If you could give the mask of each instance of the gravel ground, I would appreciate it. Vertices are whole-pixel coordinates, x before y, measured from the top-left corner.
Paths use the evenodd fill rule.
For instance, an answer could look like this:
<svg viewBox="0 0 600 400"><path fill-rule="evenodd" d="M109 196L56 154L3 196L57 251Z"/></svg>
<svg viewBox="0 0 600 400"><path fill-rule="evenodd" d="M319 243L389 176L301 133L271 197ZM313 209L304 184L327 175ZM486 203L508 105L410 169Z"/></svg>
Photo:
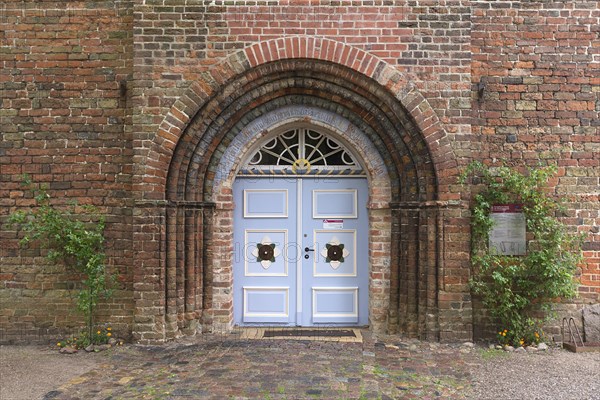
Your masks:
<svg viewBox="0 0 600 400"><path fill-rule="evenodd" d="M470 348L456 347L456 358L461 358L468 367L472 386L461 393L468 399L489 400L504 399L518 400L537 399L600 399L600 353L573 353L555 348L544 352L518 354L484 349L480 347ZM90 371L105 368L109 359L102 353L90 355L83 352L72 355L64 355L46 346L0 346L0 400L41 399L59 387L69 383L75 385L84 380L80 376ZM424 342L421 351L431 352L430 357L437 358L436 351L442 351L435 345L427 346ZM126 357L127 352L123 352L121 357Z"/></svg>
<svg viewBox="0 0 600 400"><path fill-rule="evenodd" d="M56 349L51 349L47 346L34 345L26 346L0 346L0 400L31 400L43 398L46 393L64 383L85 373L98 366L103 359L99 357L91 357L84 353L80 353L69 355L59 354Z"/></svg>
<svg viewBox="0 0 600 400"><path fill-rule="evenodd" d="M580 353L574 353L559 349L550 349L549 351L532 353L508 353L501 351L480 350L476 353L476 360L471 369L473 384L472 391L468 397L475 399L517 399L521 400L532 399L566 399L570 400L579 399L600 399L600 352Z"/></svg>

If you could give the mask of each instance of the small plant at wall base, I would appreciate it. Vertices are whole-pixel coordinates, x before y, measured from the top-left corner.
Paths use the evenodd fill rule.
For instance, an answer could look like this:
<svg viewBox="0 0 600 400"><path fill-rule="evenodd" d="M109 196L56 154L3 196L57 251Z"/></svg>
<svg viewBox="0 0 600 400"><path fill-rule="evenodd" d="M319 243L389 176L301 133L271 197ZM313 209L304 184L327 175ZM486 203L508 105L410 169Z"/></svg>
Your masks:
<svg viewBox="0 0 600 400"><path fill-rule="evenodd" d="M47 259L54 263L62 263L83 275L82 283L83 287L79 292L77 298L77 308L85 317L87 331L81 335L95 345L94 338L99 335L94 335L94 316L100 297L107 299L112 296L112 284L115 278L107 272L105 264L104 240L104 218L98 215L96 208L89 206L79 206L72 204L64 209L59 209L50 204L50 197L44 187L34 188L29 177L25 176L23 183L25 187L33 192L37 207L27 211L18 211L10 215L9 224L20 226L25 233L24 237L20 240L21 245L38 240L42 242L48 250Z"/></svg>
<svg viewBox="0 0 600 400"><path fill-rule="evenodd" d="M115 339L113 336L112 328L107 325L96 328L92 333L91 338L88 331L81 332L81 334L58 342L56 346L60 348L71 347L77 349L87 349L90 344L99 345L103 345L110 344L111 339L113 339L115 345L120 346L124 344L123 340ZM94 349L92 350L96 351L98 350Z"/></svg>
<svg viewBox="0 0 600 400"><path fill-rule="evenodd" d="M582 235L570 233L557 216L563 209L559 200L551 196L546 189L548 182L558 171L554 166L531 169L525 175L506 166L492 168L478 162L472 162L460 176L459 182L465 186L470 177L483 187L475 196L472 214L471 259L473 274L470 284L473 293L481 298L483 304L498 325L498 339L500 343L519 346L539 343L542 335L541 326L546 318L537 313L540 309L546 317L550 315L552 303L561 298L566 300L577 295L577 283L575 279L577 264L582 261ZM525 256L510 256L498 254L489 248L489 235L495 223L490 214L494 204L522 204L527 230L527 250Z"/></svg>

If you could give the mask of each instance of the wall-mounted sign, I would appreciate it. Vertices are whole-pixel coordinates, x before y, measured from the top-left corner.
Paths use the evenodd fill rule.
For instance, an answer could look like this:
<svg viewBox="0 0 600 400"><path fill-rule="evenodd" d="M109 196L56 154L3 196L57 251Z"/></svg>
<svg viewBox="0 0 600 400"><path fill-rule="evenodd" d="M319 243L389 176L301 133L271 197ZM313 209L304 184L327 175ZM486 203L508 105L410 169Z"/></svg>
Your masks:
<svg viewBox="0 0 600 400"><path fill-rule="evenodd" d="M324 219L323 222L323 229L343 229L343 219Z"/></svg>
<svg viewBox="0 0 600 400"><path fill-rule="evenodd" d="M526 255L526 220L522 205L514 204L506 204L502 205L492 205L490 217L495 221L489 236L489 247L491 252L503 255Z"/></svg>

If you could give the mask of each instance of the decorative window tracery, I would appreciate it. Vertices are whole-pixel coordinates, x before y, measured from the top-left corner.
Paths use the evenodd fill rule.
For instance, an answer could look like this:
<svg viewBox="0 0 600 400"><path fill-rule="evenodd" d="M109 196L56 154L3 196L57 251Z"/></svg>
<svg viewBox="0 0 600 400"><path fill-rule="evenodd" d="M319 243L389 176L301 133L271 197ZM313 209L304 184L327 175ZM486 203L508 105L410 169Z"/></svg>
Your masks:
<svg viewBox="0 0 600 400"><path fill-rule="evenodd" d="M330 137L311 129L298 128L289 130L267 141L251 155L240 171L239 175L363 175L364 171L350 151L340 143Z"/></svg>

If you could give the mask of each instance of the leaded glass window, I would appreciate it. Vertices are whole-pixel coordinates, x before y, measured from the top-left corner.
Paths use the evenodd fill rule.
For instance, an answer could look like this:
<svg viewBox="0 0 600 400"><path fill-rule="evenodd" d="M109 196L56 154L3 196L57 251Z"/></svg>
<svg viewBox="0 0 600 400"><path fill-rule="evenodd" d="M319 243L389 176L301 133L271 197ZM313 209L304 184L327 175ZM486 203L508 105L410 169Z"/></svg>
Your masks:
<svg viewBox="0 0 600 400"><path fill-rule="evenodd" d="M349 150L342 144L330 137L314 130L303 128L289 130L263 143L259 149L255 151L241 169L240 175L364 175L363 169Z"/></svg>

